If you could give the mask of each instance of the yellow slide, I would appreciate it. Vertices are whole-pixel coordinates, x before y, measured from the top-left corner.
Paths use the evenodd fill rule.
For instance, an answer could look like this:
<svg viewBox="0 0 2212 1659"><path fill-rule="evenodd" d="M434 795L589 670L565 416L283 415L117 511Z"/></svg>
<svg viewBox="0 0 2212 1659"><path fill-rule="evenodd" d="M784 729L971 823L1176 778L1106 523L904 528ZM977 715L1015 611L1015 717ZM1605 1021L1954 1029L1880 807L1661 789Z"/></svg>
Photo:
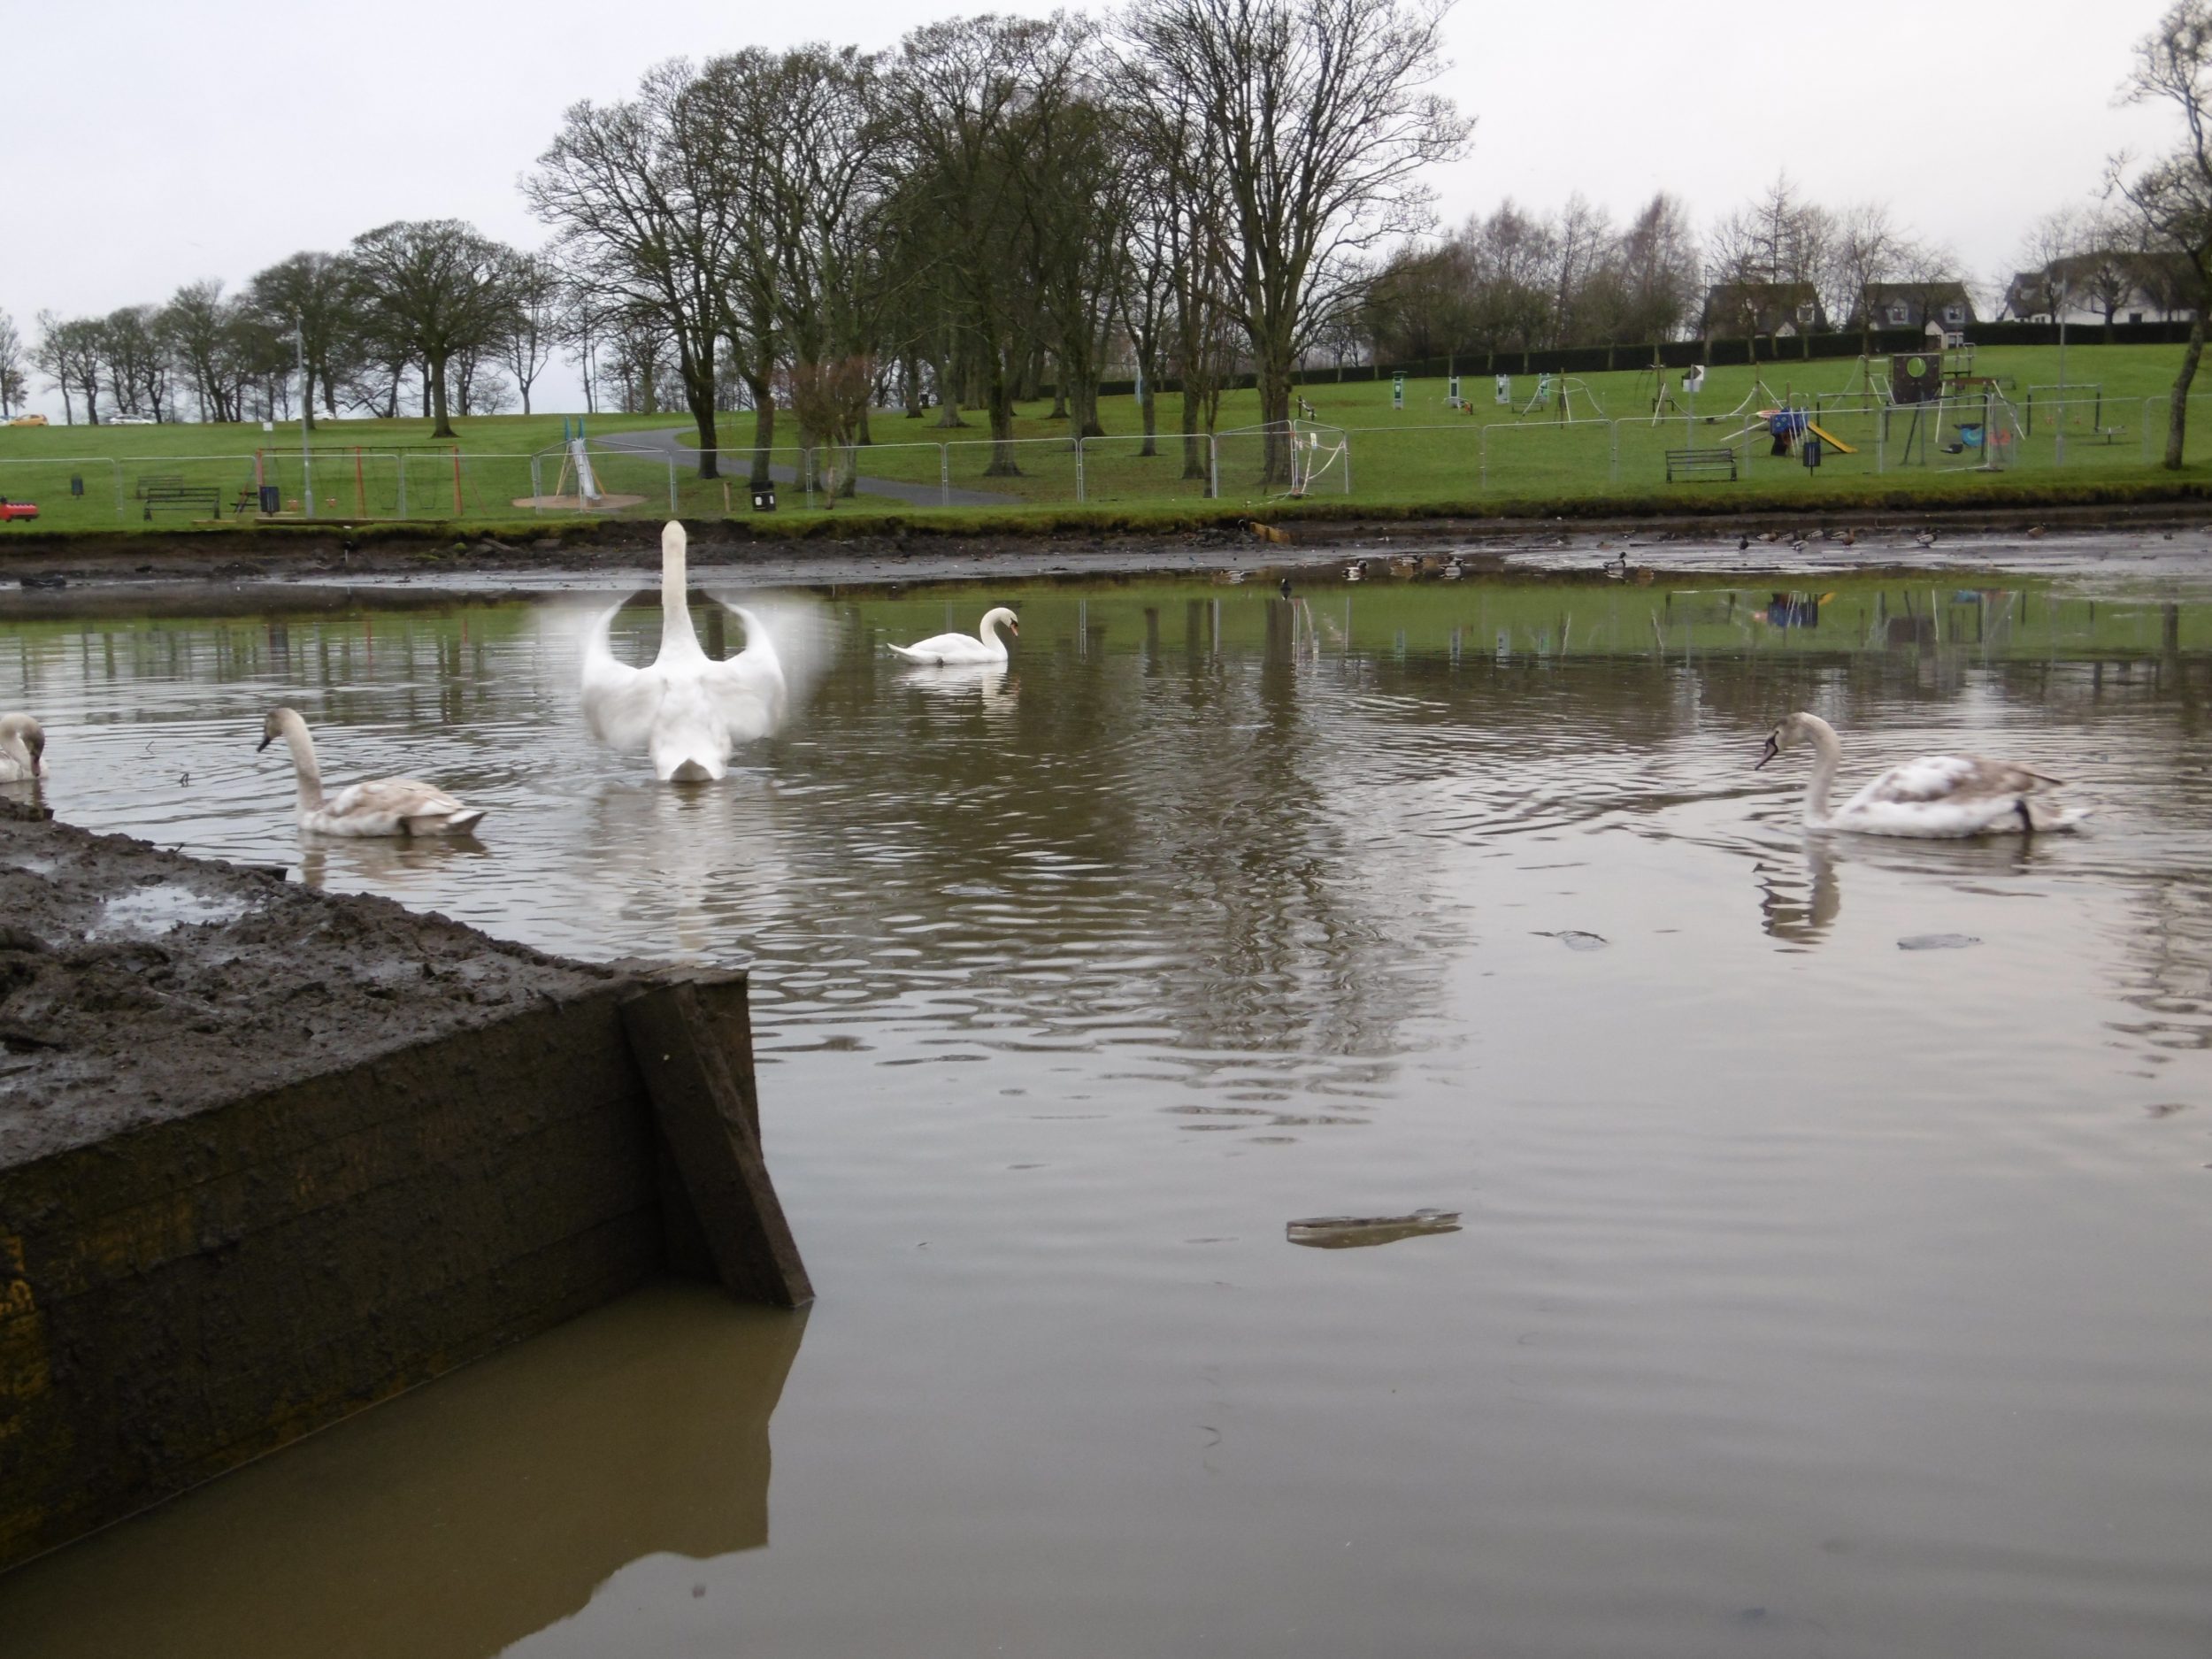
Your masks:
<svg viewBox="0 0 2212 1659"><path fill-rule="evenodd" d="M1855 448L1837 438L1815 423L1807 421L1807 429L1817 436L1826 444L1845 455L1857 454Z"/></svg>

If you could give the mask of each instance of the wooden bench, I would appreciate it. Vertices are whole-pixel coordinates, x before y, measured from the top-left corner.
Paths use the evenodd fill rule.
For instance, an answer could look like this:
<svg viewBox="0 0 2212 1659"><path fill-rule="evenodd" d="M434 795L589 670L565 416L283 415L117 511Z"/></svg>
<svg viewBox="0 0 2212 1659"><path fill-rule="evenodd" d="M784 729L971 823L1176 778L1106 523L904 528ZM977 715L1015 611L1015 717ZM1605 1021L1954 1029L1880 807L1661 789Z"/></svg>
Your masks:
<svg viewBox="0 0 2212 1659"><path fill-rule="evenodd" d="M148 487L142 493L144 519L150 520L156 511L197 511L197 517L219 518L222 509L222 490L217 486L156 485Z"/></svg>
<svg viewBox="0 0 2212 1659"><path fill-rule="evenodd" d="M1729 448L1694 448L1665 451L1666 480L1671 483L1681 478L1724 475L1732 481L1739 477L1736 452Z"/></svg>
<svg viewBox="0 0 2212 1659"><path fill-rule="evenodd" d="M142 500L147 498L150 490L179 488L184 486L183 475L173 474L140 475L136 478L134 494L136 498Z"/></svg>

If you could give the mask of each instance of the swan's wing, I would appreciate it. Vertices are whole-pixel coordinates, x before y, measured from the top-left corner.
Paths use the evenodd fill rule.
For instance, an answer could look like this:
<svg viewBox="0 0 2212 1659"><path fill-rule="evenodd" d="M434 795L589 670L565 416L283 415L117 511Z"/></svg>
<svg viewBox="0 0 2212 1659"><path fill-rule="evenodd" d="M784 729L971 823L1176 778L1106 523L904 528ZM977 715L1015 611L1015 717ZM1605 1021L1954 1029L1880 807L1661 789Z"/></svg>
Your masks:
<svg viewBox="0 0 2212 1659"><path fill-rule="evenodd" d="M1924 756L1893 767L1873 780L1853 798L1853 805L1906 805L1952 802L2008 800L2054 786L2059 781L2016 764L1974 756Z"/></svg>
<svg viewBox="0 0 2212 1659"><path fill-rule="evenodd" d="M714 666L713 681L721 691L739 703L766 710L770 731L780 728L794 710L803 704L825 670L834 646L819 605L809 599L773 595L750 595L743 605L717 595L715 599L738 618L744 630L745 646L734 656Z"/></svg>
<svg viewBox="0 0 2212 1659"><path fill-rule="evenodd" d="M630 751L647 748L665 688L661 676L654 670L638 670L618 661L611 653L609 636L611 622L621 608L618 605L593 619L584 642L581 678L581 702L587 726L594 736L611 746Z"/></svg>
<svg viewBox="0 0 2212 1659"><path fill-rule="evenodd" d="M365 780L344 787L325 803L321 816L334 826L356 826L365 833L400 833L404 826L420 833L426 828L464 827L483 817L481 810L471 809L439 787L405 777Z"/></svg>

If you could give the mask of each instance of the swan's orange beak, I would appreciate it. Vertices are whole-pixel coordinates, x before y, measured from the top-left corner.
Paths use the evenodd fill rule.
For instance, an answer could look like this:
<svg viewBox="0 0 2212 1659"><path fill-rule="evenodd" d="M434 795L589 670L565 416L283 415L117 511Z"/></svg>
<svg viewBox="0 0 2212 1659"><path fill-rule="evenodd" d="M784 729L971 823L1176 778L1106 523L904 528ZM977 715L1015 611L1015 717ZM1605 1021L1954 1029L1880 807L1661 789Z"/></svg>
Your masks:
<svg viewBox="0 0 2212 1659"><path fill-rule="evenodd" d="M1015 637L1018 637L1020 631L1018 619L1010 621L1009 626L1010 634Z"/></svg>
<svg viewBox="0 0 2212 1659"><path fill-rule="evenodd" d="M1775 757L1779 751L1779 747L1775 737L1771 734L1766 739L1761 757L1755 764L1755 770L1763 769L1765 764Z"/></svg>

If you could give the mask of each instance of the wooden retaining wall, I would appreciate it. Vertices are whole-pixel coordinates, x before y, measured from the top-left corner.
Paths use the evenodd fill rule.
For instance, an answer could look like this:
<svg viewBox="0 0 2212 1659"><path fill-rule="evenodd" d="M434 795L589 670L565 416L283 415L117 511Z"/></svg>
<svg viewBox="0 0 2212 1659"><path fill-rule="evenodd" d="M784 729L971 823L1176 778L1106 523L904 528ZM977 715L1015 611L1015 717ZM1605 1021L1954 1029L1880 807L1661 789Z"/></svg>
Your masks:
<svg viewBox="0 0 2212 1659"><path fill-rule="evenodd" d="M0 1171L0 1570L157 1502L341 1417L609 1300L661 1271L706 1271L748 1297L792 1306L811 1296L761 1159L742 975L681 982L632 979L289 1084ZM630 1026L653 1033L650 1066L634 1057Z"/></svg>

